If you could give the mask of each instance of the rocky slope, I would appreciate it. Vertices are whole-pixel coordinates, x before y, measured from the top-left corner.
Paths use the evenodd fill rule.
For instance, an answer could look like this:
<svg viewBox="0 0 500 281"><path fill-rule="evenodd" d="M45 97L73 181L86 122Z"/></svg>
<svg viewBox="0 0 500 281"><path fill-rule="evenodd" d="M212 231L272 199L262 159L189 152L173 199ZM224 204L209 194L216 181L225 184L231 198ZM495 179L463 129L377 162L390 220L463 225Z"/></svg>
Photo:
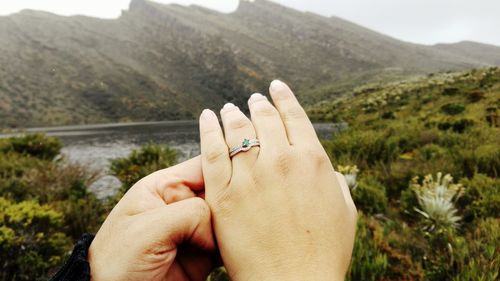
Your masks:
<svg viewBox="0 0 500 281"><path fill-rule="evenodd" d="M202 108L219 106L226 101L241 103L252 91L264 91L270 79L279 78L290 81L303 93L302 100L315 100L314 90L333 83L349 85L354 81L421 73L477 67L500 64L500 48L476 43L463 43L455 45L424 46L403 42L335 17L330 18L298 11L264 0L250 2L242 0L236 12L225 14L194 6L165 5L145 0L132 0L129 9L113 21L80 16L64 17L44 12L28 11L0 18L0 127L8 127L127 121L178 119L194 118Z"/></svg>

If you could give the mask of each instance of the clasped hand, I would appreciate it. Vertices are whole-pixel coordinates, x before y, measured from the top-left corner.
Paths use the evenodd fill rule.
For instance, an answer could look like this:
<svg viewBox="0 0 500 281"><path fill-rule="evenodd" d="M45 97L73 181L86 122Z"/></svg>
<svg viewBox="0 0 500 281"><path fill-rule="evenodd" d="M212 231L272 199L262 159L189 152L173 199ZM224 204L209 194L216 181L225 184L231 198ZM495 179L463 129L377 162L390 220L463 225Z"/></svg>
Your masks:
<svg viewBox="0 0 500 281"><path fill-rule="evenodd" d="M217 264L215 256L219 254L231 280L343 280L349 266L353 246L356 220L356 209L343 176L334 170L305 112L288 86L280 81L272 81L269 92L274 105L262 94L253 94L248 101L251 116L250 120L234 105L227 103L221 111L223 130L214 111L204 110L200 117L201 156L167 169L155 172L136 183L114 208L98 232L89 250L92 281L133 280L145 281L150 280L203 281ZM228 149L240 145L244 139L258 139L261 145L231 157Z"/></svg>

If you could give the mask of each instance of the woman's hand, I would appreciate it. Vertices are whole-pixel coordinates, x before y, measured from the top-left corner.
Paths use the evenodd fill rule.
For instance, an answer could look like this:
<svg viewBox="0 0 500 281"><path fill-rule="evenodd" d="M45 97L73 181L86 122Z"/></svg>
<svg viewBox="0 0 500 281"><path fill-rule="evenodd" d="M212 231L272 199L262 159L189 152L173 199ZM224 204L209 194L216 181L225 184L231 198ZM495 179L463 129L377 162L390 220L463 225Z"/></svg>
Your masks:
<svg viewBox="0 0 500 281"><path fill-rule="evenodd" d="M215 247L211 225L211 217L209 209L204 200L195 196L195 191L202 191L204 184L201 169L201 161L198 157L173 167L156 172L146 177L133 186L115 207L102 226L91 245L89 252L92 280L96 281L129 280L147 281L154 280L165 280L180 281L185 280L204 281L213 267L210 253Z"/></svg>
<svg viewBox="0 0 500 281"><path fill-rule="evenodd" d="M214 113L206 109L201 115L200 124L203 175L205 179L206 200L211 208L214 228L222 258L232 281L247 280L343 280L350 262L355 232L356 210L343 176L335 172L315 133L314 128L288 86L278 80L271 83L270 92L276 108L263 95L253 94L249 101L251 121L234 105L228 103L221 111L225 137ZM262 147L240 153L230 159L227 149L238 145L245 139L253 139L257 137Z"/></svg>

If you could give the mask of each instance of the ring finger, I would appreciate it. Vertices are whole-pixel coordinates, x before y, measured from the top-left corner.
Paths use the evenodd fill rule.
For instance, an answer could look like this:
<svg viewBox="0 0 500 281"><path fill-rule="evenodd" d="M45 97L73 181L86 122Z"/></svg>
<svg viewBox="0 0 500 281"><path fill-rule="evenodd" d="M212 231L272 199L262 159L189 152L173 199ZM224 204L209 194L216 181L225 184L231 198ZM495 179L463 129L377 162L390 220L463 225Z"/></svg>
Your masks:
<svg viewBox="0 0 500 281"><path fill-rule="evenodd" d="M221 111L221 116L224 129L226 142L229 148L231 149L242 144L245 139L252 140L256 138L256 133L252 123L239 108L228 102ZM238 153L232 157L233 167L233 171L239 167L237 166L244 166L253 165L253 164L257 158L259 151L259 147L254 147L247 151Z"/></svg>

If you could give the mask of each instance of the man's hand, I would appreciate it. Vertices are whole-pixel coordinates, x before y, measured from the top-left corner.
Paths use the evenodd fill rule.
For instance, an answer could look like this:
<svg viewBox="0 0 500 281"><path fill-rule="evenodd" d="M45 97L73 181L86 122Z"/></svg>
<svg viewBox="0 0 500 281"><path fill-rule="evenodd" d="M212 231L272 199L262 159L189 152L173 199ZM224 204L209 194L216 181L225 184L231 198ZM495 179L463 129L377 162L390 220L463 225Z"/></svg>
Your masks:
<svg viewBox="0 0 500 281"><path fill-rule="evenodd" d="M210 253L215 247L211 225L211 215L208 207L203 199L196 197L195 192L203 190L204 185L201 167L201 161L198 157L173 167L156 172L146 177L134 185L114 208L98 232L89 250L89 260L91 268L92 281L130 280L147 281L153 280L192 281L204 281L213 267Z"/></svg>
<svg viewBox="0 0 500 281"><path fill-rule="evenodd" d="M203 174L205 179L206 199L212 211L214 228L223 261L233 281L260 280L343 280L349 265L353 246L356 220L356 209L343 176L335 172L317 137L313 127L306 114L287 85L279 81L271 83L270 91L275 107L261 94L254 94L249 101L251 121L235 105L227 104L221 112L225 136L215 114L207 109L201 114L200 125ZM227 148L240 145L244 139L253 139L257 137L261 146L238 154L231 159Z"/></svg>

